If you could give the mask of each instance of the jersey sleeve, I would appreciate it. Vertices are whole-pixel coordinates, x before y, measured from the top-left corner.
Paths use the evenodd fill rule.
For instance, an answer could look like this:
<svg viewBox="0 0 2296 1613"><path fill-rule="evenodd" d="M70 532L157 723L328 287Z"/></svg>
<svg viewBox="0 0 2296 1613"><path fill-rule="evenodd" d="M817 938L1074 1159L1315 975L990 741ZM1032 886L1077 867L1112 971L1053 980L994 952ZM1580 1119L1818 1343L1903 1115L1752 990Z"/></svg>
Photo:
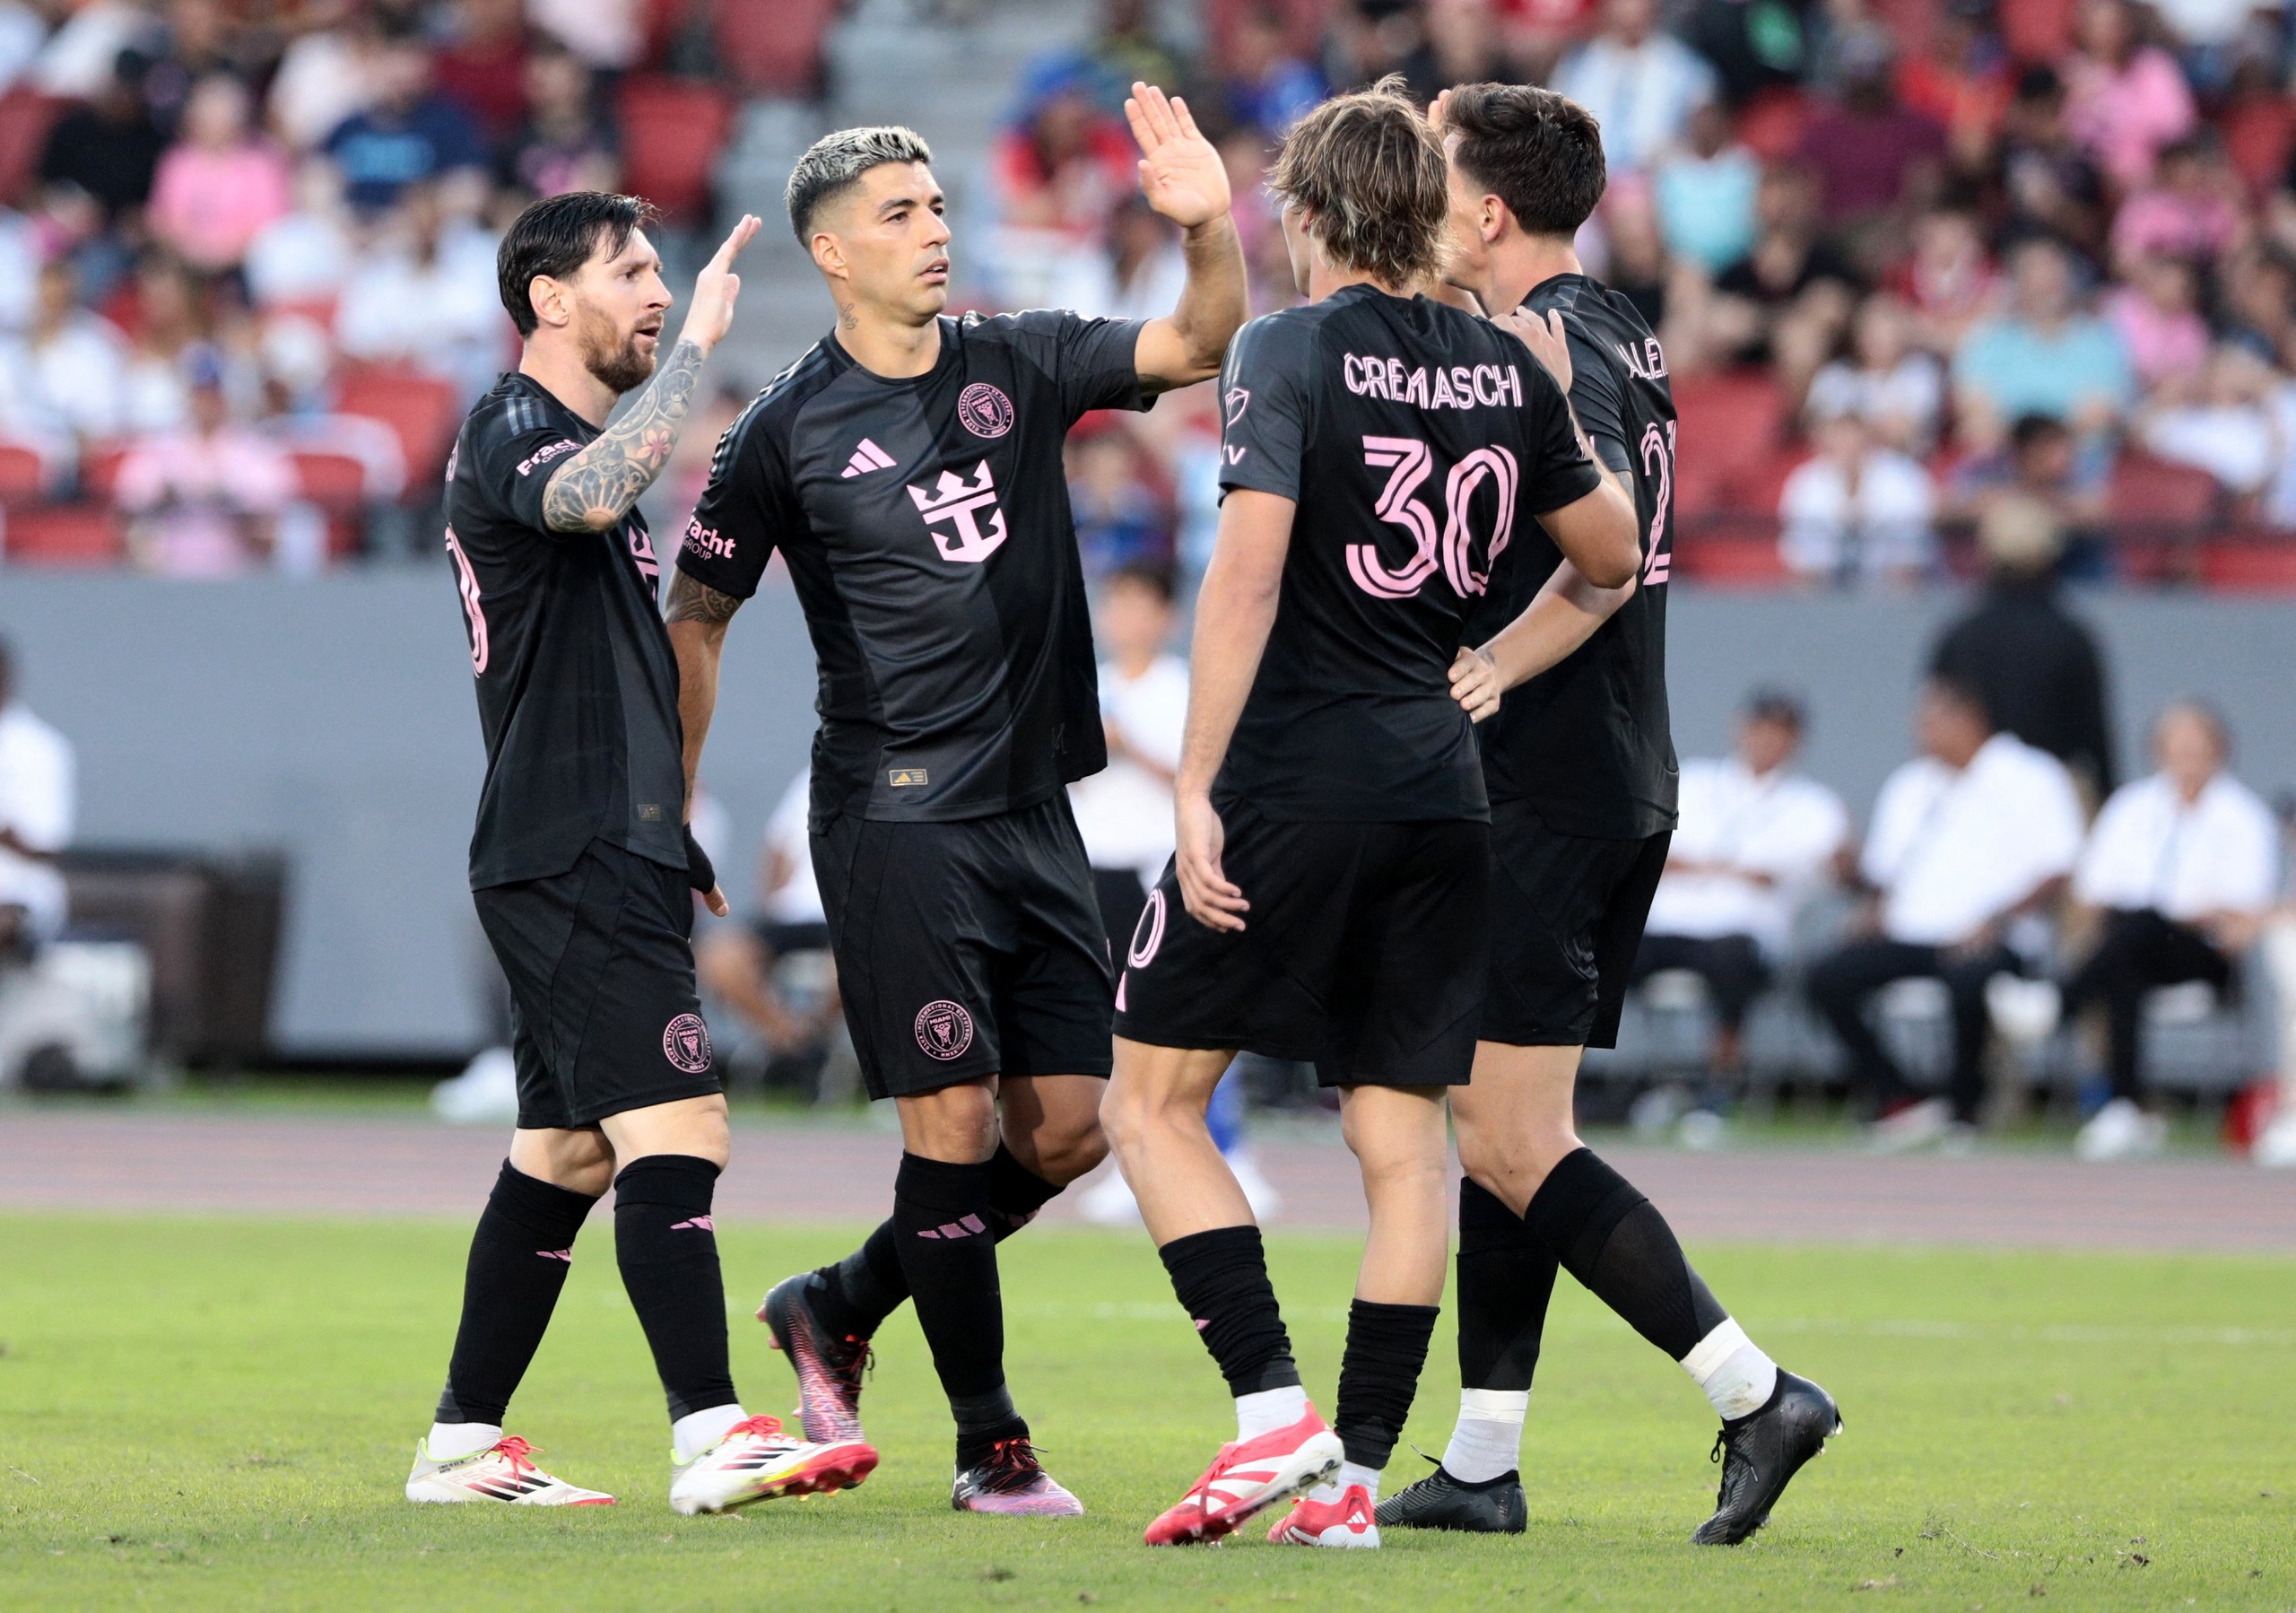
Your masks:
<svg viewBox="0 0 2296 1613"><path fill-rule="evenodd" d="M1579 423L1605 464L1622 476L1631 474L1632 460L1624 389L1614 363L1587 334L1574 327L1566 328L1574 372L1569 399Z"/></svg>
<svg viewBox="0 0 2296 1613"><path fill-rule="evenodd" d="M515 523L541 532L550 532L544 513L545 493L552 475L584 445L526 399L515 398L475 419L463 447L475 458L470 484Z"/></svg>
<svg viewBox="0 0 2296 1613"><path fill-rule="evenodd" d="M1302 323L1271 316L1248 323L1231 342L1219 384L1223 423L1220 481L1223 491L1243 488L1298 501L1300 469L1309 432L1313 353L1312 332Z"/></svg>
<svg viewBox="0 0 2296 1613"><path fill-rule="evenodd" d="M713 590L744 601L753 596L773 550L795 531L803 520L793 477L761 418L745 415L727 429L717 447L708 484L685 528L676 560L677 570Z"/></svg>
<svg viewBox="0 0 2296 1613"><path fill-rule="evenodd" d="M1580 447L1564 397L1544 365L1526 355L1522 371L1526 384L1523 422L1531 462L1525 466L1522 506L1539 515L1560 510L1595 491L1602 483L1596 466ZM1578 365L1574 354L1574 392Z"/></svg>
<svg viewBox="0 0 2296 1613"><path fill-rule="evenodd" d="M1010 316L1016 344L1054 378L1069 423L1095 409L1145 410L1154 400L1143 390L1135 355L1143 320L1083 317L1065 310L1039 310Z"/></svg>

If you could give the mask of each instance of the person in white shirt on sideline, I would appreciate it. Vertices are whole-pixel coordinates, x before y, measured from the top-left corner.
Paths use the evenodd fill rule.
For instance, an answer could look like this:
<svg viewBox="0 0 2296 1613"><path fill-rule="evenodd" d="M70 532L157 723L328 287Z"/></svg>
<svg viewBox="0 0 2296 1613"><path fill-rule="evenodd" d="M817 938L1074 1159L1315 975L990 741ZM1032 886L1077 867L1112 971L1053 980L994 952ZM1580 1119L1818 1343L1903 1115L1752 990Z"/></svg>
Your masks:
<svg viewBox="0 0 2296 1613"><path fill-rule="evenodd" d="M30 711L18 696L13 651L0 641L0 958L22 959L60 931L66 918L66 885L54 861L73 836L76 766L71 744L57 730Z"/></svg>
<svg viewBox="0 0 2296 1613"><path fill-rule="evenodd" d="M1876 932L1851 941L1812 967L1806 991L1850 1054L1852 1087L1877 1107L1874 1141L1885 1148L1972 1137L1985 1091L1981 1059L1988 1023L1986 986L1996 973L2018 974L2046 946L2046 919L2079 856L2084 826L2077 792L2061 763L1996 728L1979 691L1961 679L1941 674L1926 681L1917 708L1917 729L1924 754L1894 771L1880 792L1859 869L1877 895ZM1883 987L1910 976L1939 979L1951 992L1954 1049L1950 1099L1920 1099L1865 1017L1866 1004Z"/></svg>
<svg viewBox="0 0 2296 1613"><path fill-rule="evenodd" d="M819 1053L842 1011L832 970L822 1000L807 1006L789 1002L776 984L776 963L794 952L829 951L829 932L810 849L807 826L811 767L801 769L782 796L764 833L757 881L761 901L755 924L724 923L712 926L696 938L696 965L701 985L758 1034L775 1059Z"/></svg>
<svg viewBox="0 0 2296 1613"><path fill-rule="evenodd" d="M1163 567L1136 563L1115 569L1101 584L1095 628L1106 657L1099 669L1100 698L1109 763L1103 772L1069 785L1070 802L1091 868L1113 960L1129 954L1148 894L1171 858L1175 843L1174 788L1186 719L1189 676L1186 661L1166 650L1175 622L1173 574ZM1267 1219L1279 1210L1282 1199L1252 1158L1245 1138L1244 1081L1233 1067L1216 1088L1207 1112L1207 1127L1257 1216ZM1079 1201L1085 1217L1100 1225L1131 1225L1138 1221L1137 1201L1119 1172L1109 1168Z"/></svg>
<svg viewBox="0 0 2296 1613"><path fill-rule="evenodd" d="M1112 957L1126 952L1151 886L1160 878L1174 848L1174 782L1186 718L1189 676L1186 661L1165 649L1174 624L1174 585L1168 569L1137 562L1112 571L1100 586L1096 627L1105 658L1099 668L1100 702L1109 762L1105 771L1069 785L1070 802L1094 877Z"/></svg>
<svg viewBox="0 0 2296 1613"><path fill-rule="evenodd" d="M1836 792L1799 774L1794 768L1806 718L1799 700L1782 691L1761 690L1749 698L1737 726L1735 754L1726 760L1691 759L1680 770L1679 818L1631 980L1637 986L1660 971L1686 970L1703 979L1718 1024L1709 1063L1716 1087L1735 1086L1744 1072L1743 1028L1750 1005L1770 982L1773 964L1787 951L1794 913L1848 840L1850 820ZM1712 1093L1700 1105L1712 1109Z"/></svg>
<svg viewBox="0 0 2296 1613"><path fill-rule="evenodd" d="M2266 803L2227 772L2229 737L2217 714L2198 702L2184 701L2164 710L2152 733L2158 772L2122 787L2107 802L2091 833L2074 878L2074 899L2103 911L2102 938L2063 989L2067 1016L2101 1003L2107 1017L2111 1100L2083 1127L2075 1144L2081 1157L2101 1160L2157 1151L2165 1131L2161 1119L2146 1112L2140 1056L2142 1008L2146 992L2158 987L2201 980L2222 990L2232 981L2233 959L2255 944L2278 891L2278 828Z"/></svg>

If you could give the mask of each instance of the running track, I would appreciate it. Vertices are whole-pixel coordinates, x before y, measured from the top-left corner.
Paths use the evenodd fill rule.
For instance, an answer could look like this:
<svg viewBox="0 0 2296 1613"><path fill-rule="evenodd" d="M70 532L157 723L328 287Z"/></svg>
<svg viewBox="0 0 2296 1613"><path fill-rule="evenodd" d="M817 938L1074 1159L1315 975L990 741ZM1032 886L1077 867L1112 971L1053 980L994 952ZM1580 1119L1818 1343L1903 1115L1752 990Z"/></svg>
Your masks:
<svg viewBox="0 0 2296 1613"><path fill-rule="evenodd" d="M2005 1151L1967 1157L1874 1158L1846 1150L1760 1149L1705 1154L1605 1145L1605 1154L1657 1202L1685 1238L1716 1240L2296 1251L2296 1172L2263 1172L2230 1161L2196 1159L2089 1167L2066 1158ZM0 1210L470 1216L483 1200L504 1150L505 1130L394 1119L13 1110L0 1111ZM731 1220L870 1221L884 1213L900 1144L894 1134L864 1126L737 1124L735 1161L719 1190L717 1212ZM1354 1231L1363 1223L1352 1160L1335 1141L1265 1141L1262 1165L1287 1200L1281 1225ZM1048 1210L1048 1220L1074 1219L1073 1194Z"/></svg>

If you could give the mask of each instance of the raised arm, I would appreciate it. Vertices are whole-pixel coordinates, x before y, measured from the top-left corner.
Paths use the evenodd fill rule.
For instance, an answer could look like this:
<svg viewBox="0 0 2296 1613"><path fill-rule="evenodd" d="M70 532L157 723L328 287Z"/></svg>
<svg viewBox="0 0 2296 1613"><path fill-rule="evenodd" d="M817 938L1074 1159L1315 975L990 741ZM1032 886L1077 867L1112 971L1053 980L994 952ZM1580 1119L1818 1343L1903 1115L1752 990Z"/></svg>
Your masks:
<svg viewBox="0 0 2296 1613"><path fill-rule="evenodd" d="M683 812L690 821L701 753L714 716L722 647L727 624L743 602L712 589L681 571L674 571L664 612L679 672L678 704L682 728L685 790ZM712 891L707 898L713 911L722 917L729 911L721 893Z"/></svg>
<svg viewBox="0 0 2296 1613"><path fill-rule="evenodd" d="M1569 559L1562 561L1523 612L1482 647L1462 649L1450 671L1451 693L1476 723L1497 712L1503 694L1561 662L1589 641L1595 632L1631 598L1638 583L1631 575L1624 585L1605 589L1592 585Z"/></svg>
<svg viewBox="0 0 2296 1613"><path fill-rule="evenodd" d="M1189 701L1176 789L1176 874L1187 911L1214 930L1242 930L1248 902L1221 869L1225 832L1209 798L1249 693L1276 614L1296 504L1292 500L1249 489L1234 489L1223 502L1215 551L1197 597L1191 660Z"/></svg>
<svg viewBox="0 0 2296 1613"><path fill-rule="evenodd" d="M697 278L692 303L676 344L654 378L623 417L552 473L543 499L544 520L552 530L567 533L606 531L624 519L669 461L694 398L700 373L708 355L729 327L741 283L732 270L733 259L757 232L761 221L745 214Z"/></svg>
<svg viewBox="0 0 2296 1613"><path fill-rule="evenodd" d="M1217 374L1230 340L1248 317L1246 266L1231 214L1231 194L1226 170L1216 149L1199 132L1184 101L1139 82L1125 109L1144 156L1138 166L1142 188L1153 210L1182 227L1187 281L1175 311L1142 327L1135 362L1144 389L1153 393L1194 384Z"/></svg>

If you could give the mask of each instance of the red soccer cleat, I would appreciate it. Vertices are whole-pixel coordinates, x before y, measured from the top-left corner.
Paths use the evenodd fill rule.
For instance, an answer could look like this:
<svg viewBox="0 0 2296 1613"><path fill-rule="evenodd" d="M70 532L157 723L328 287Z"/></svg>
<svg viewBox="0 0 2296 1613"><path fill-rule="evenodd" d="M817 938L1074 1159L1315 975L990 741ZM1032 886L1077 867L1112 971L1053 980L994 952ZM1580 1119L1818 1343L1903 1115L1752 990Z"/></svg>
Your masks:
<svg viewBox="0 0 2296 1613"><path fill-rule="evenodd" d="M1349 1487L1336 1501L1321 1501L1303 1495L1286 1516L1276 1522L1268 1534L1269 1543L1347 1548L1378 1548L1380 1544L1374 1507L1368 1490L1361 1485Z"/></svg>
<svg viewBox="0 0 2296 1613"><path fill-rule="evenodd" d="M1145 1531L1144 1541L1152 1546L1218 1541L1264 1509L1328 1478L1342 1465L1343 1451L1340 1440L1310 1406L1299 1420L1287 1427L1222 1446L1213 1462L1180 1501L1158 1517Z"/></svg>

